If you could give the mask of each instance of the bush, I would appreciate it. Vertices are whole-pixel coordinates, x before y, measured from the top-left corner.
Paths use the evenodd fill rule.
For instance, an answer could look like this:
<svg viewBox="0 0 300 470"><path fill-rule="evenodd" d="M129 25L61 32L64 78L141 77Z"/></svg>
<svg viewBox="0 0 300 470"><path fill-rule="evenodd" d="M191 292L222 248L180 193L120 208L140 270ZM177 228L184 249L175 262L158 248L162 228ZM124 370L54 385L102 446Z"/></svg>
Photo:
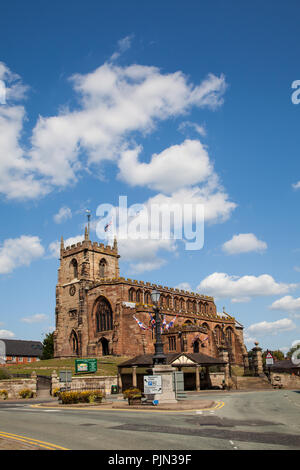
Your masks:
<svg viewBox="0 0 300 470"><path fill-rule="evenodd" d="M60 391L59 396L63 404L67 404L88 403L101 402L104 396L103 392L100 390L94 390L92 391L81 391L75 392L77 391L71 391L61 392Z"/></svg>
<svg viewBox="0 0 300 470"><path fill-rule="evenodd" d="M5 401L8 397L8 394L7 390L3 389L1 390L0 391L0 398L4 399Z"/></svg>
<svg viewBox="0 0 300 470"><path fill-rule="evenodd" d="M131 388L124 391L123 394L124 399L136 398L140 398L142 395L141 390L137 388L131 387Z"/></svg>
<svg viewBox="0 0 300 470"><path fill-rule="evenodd" d="M59 397L60 393L60 388L56 388L52 390L52 396L55 397Z"/></svg>
<svg viewBox="0 0 300 470"><path fill-rule="evenodd" d="M26 398L32 398L34 396L34 392L30 389L25 389L27 388L23 389L19 391L19 395L20 397L25 399Z"/></svg>
<svg viewBox="0 0 300 470"><path fill-rule="evenodd" d="M5 380L10 378L10 374L5 370L4 369L0 369L0 380Z"/></svg>

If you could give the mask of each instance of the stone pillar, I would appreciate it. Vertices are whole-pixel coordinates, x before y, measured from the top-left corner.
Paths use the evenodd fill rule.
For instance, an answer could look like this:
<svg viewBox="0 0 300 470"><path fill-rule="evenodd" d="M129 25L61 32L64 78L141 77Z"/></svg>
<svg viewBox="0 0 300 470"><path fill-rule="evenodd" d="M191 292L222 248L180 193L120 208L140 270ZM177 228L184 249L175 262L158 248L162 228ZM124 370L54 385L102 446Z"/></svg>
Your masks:
<svg viewBox="0 0 300 470"><path fill-rule="evenodd" d="M258 348L259 343L258 342L254 342L255 346L252 350L253 352L253 363L254 367L255 375L260 376L260 375L264 375L263 370L262 350L259 346Z"/></svg>
<svg viewBox="0 0 300 470"><path fill-rule="evenodd" d="M58 389L60 388L60 384L59 379L55 370L54 369L51 375L51 388L50 392L52 395L53 391L53 390Z"/></svg>
<svg viewBox="0 0 300 470"><path fill-rule="evenodd" d="M219 355L222 360L226 362L226 363L224 366L224 379L227 386L229 384L230 374L229 359L229 355L228 351L224 348L220 350L220 355Z"/></svg>
<svg viewBox="0 0 300 470"><path fill-rule="evenodd" d="M198 365L197 364L195 372L196 374L196 390L199 391L200 391L200 366Z"/></svg>
<svg viewBox="0 0 300 470"><path fill-rule="evenodd" d="M122 391L123 386L122 383L122 379L121 370L118 370L117 383L118 388L119 392Z"/></svg>
<svg viewBox="0 0 300 470"><path fill-rule="evenodd" d="M132 366L132 386L135 388L137 388L137 377L136 372L137 366Z"/></svg>
<svg viewBox="0 0 300 470"><path fill-rule="evenodd" d="M159 364L152 367L153 375L160 375L162 379L162 393L158 393L152 396L154 400L158 400L159 404L170 403L177 403L176 397L173 388L173 367L168 365L163 364Z"/></svg>
<svg viewBox="0 0 300 470"><path fill-rule="evenodd" d="M31 374L32 384L32 390L34 394L34 396L37 396L37 375L35 371L34 370Z"/></svg>
<svg viewBox="0 0 300 470"><path fill-rule="evenodd" d="M249 368L249 363L248 352L245 352L243 355L243 361L244 367L244 371L247 371Z"/></svg>
<svg viewBox="0 0 300 470"><path fill-rule="evenodd" d="M210 379L209 368L210 367L206 366L205 371L205 382L207 387L209 387L211 383Z"/></svg>

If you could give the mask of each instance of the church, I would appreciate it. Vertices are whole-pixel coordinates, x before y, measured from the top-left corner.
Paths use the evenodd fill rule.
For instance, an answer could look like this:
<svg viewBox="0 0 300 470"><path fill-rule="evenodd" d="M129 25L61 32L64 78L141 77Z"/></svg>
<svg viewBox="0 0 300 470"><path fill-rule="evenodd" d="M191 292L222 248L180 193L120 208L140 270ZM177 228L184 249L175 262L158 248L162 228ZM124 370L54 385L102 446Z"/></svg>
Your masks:
<svg viewBox="0 0 300 470"><path fill-rule="evenodd" d="M58 280L56 288L56 328L54 334L54 357L62 358L77 357L96 357L110 355L133 357L139 355L154 353L153 305L151 305L151 291L156 288L160 293L160 311L162 315L162 337L165 353L202 353L215 358L219 358L224 347L228 351L230 363L244 366L248 356L243 337L243 326L233 317L225 312L218 313L213 297L169 287L126 278L120 276L118 247L116 237L112 246L90 241L89 231L86 227L84 241L65 247L62 237L60 247L60 265L58 271Z"/></svg>

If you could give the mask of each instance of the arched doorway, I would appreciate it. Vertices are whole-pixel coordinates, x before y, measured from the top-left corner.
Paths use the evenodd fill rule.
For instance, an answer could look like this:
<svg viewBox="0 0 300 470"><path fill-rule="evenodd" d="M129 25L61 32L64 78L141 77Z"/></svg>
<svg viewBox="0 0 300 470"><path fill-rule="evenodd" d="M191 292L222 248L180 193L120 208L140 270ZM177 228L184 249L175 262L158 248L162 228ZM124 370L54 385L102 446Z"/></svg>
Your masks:
<svg viewBox="0 0 300 470"><path fill-rule="evenodd" d="M193 344L193 353L199 353L199 340L196 340Z"/></svg>
<svg viewBox="0 0 300 470"><path fill-rule="evenodd" d="M103 339L102 337L100 341L102 348L102 355L105 356L109 355L109 342L104 336Z"/></svg>

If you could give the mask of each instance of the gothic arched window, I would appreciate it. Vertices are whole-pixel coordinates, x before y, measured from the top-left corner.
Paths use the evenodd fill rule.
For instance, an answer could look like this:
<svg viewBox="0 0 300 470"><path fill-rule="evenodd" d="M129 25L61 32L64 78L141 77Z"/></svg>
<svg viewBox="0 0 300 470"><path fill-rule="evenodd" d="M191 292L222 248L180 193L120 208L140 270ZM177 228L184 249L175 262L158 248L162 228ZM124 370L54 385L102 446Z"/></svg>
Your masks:
<svg viewBox="0 0 300 470"><path fill-rule="evenodd" d="M72 261L70 263L71 272L73 276L73 278L77 278L78 276L78 264L76 259L72 259Z"/></svg>
<svg viewBox="0 0 300 470"><path fill-rule="evenodd" d="M76 332L73 330L71 334L70 340L71 344L72 352L77 355L78 355L78 338Z"/></svg>
<svg viewBox="0 0 300 470"><path fill-rule="evenodd" d="M113 329L113 319L112 310L110 304L104 297L100 297L97 302L95 310L96 324L96 332L111 330Z"/></svg>
<svg viewBox="0 0 300 470"><path fill-rule="evenodd" d="M136 302L141 302L142 298L142 292L139 288L136 293Z"/></svg>
<svg viewBox="0 0 300 470"><path fill-rule="evenodd" d="M130 288L128 292L128 300L132 302L135 301L135 292L134 288Z"/></svg>
<svg viewBox="0 0 300 470"><path fill-rule="evenodd" d="M104 278L105 277L105 273L106 267L107 264L105 259L101 259L100 263L99 264L99 276L100 278Z"/></svg>
<svg viewBox="0 0 300 470"><path fill-rule="evenodd" d="M214 330L215 331L217 344L221 344L222 336L222 332L220 326L217 325Z"/></svg>
<svg viewBox="0 0 300 470"><path fill-rule="evenodd" d="M227 341L229 344L230 346L232 343L232 330L229 326L226 330L226 337Z"/></svg>

